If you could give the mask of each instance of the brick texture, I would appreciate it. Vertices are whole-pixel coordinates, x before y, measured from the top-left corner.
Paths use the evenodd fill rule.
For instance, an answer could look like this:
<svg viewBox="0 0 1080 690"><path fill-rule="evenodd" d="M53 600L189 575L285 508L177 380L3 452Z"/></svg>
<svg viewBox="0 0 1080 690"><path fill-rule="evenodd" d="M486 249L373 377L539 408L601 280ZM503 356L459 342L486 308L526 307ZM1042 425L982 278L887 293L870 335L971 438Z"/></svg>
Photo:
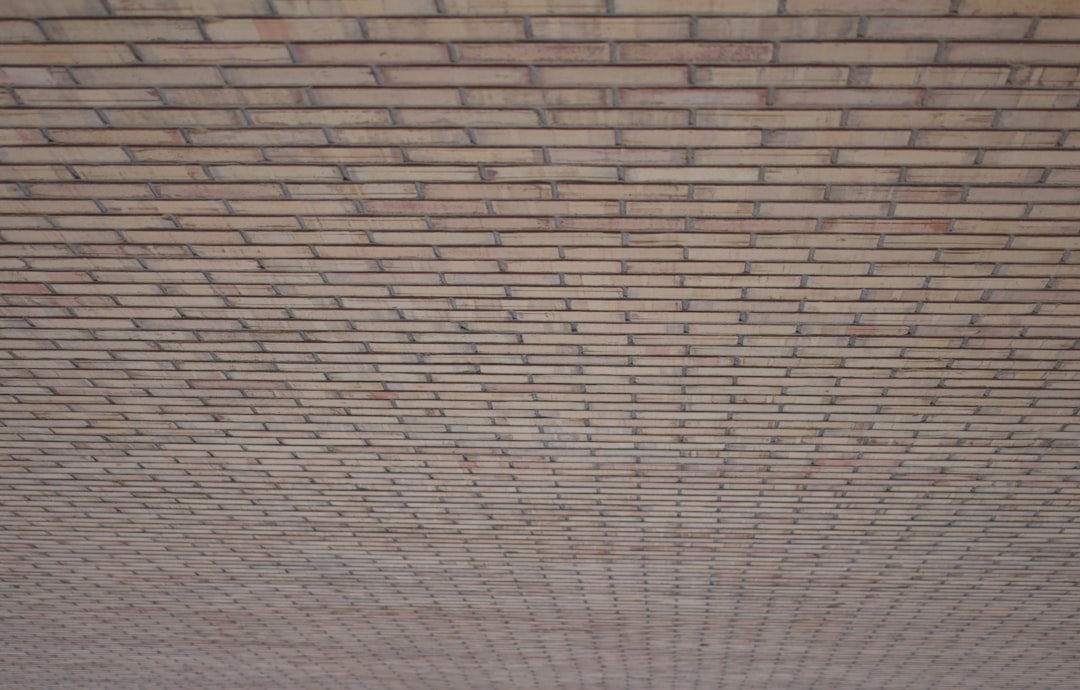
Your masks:
<svg viewBox="0 0 1080 690"><path fill-rule="evenodd" d="M1073 690L1080 675L1080 109L1080 3L1064 0L5 0L0 7L0 689L737 690Z"/></svg>

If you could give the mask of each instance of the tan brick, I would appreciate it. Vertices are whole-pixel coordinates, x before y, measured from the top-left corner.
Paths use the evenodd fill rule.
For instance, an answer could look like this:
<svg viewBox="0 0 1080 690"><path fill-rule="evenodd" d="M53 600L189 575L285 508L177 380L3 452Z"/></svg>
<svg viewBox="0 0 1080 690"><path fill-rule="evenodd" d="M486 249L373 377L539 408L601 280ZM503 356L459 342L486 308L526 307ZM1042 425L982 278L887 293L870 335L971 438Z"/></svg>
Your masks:
<svg viewBox="0 0 1080 690"><path fill-rule="evenodd" d="M652 17L647 18L631 17L535 17L530 20L533 35L538 39L547 40L645 40L652 39L673 40L690 38L690 21L686 18Z"/></svg>
<svg viewBox="0 0 1080 690"><path fill-rule="evenodd" d="M45 39L45 35L34 22L27 20L0 20L0 41L5 43L28 42L43 42Z"/></svg>
<svg viewBox="0 0 1080 690"><path fill-rule="evenodd" d="M273 0L274 7L281 16L345 16L350 17L420 15L427 15L436 13L435 0Z"/></svg>
<svg viewBox="0 0 1080 690"><path fill-rule="evenodd" d="M1043 168L1025 168L1003 169L962 167L912 168L905 170L905 180L914 183L939 183L972 184L999 183L1003 184L1022 183L1034 183L1039 181L1043 174Z"/></svg>
<svg viewBox="0 0 1080 690"><path fill-rule="evenodd" d="M152 181L167 180L200 180L207 179L206 171L199 165L172 164L160 165L140 165L136 164L118 165L94 165L89 164L72 166L82 179L93 180L148 180Z"/></svg>
<svg viewBox="0 0 1080 690"><path fill-rule="evenodd" d="M807 148L803 149L726 148L722 149L696 149L694 156L695 163L701 165L727 166L752 165L828 165L832 157L831 150Z"/></svg>
<svg viewBox="0 0 1080 690"><path fill-rule="evenodd" d="M1026 0L1016 3L1005 0L961 0L959 7L959 15L1011 15L1020 14L1043 15L1076 15L1076 8L1070 0Z"/></svg>
<svg viewBox="0 0 1080 690"><path fill-rule="evenodd" d="M0 63L7 65L32 65L121 64L137 62L135 56L127 45L117 43L103 44L81 43L13 44L0 44Z"/></svg>
<svg viewBox="0 0 1080 690"><path fill-rule="evenodd" d="M469 138L464 130L456 128L435 129L431 128L373 128L369 129L351 128L337 128L332 131L331 135L333 142L338 144L361 145L383 144L392 145L465 145L469 143ZM495 142L477 141L482 145ZM527 132L532 130L514 130Z"/></svg>
<svg viewBox="0 0 1080 690"><path fill-rule="evenodd" d="M407 154L410 162L425 163L452 163L467 164L471 163L492 164L538 164L543 162L543 154L539 149L521 148L443 147L414 147L407 148Z"/></svg>
<svg viewBox="0 0 1080 690"><path fill-rule="evenodd" d="M583 127L686 127L690 121L689 110L634 109L622 108L620 109L554 109L548 111L551 123L560 126Z"/></svg>
<svg viewBox="0 0 1080 690"><path fill-rule="evenodd" d="M1008 17L990 18L946 17L936 16L932 17L873 17L868 20L866 27L866 37L872 37L921 39L938 38L952 40L965 39L1023 39L1031 23L1029 19Z"/></svg>
<svg viewBox="0 0 1080 690"><path fill-rule="evenodd" d="M774 102L777 106L805 107L893 107L918 106L921 102L925 93L920 89L861 89L849 88L841 90L829 89L804 89L783 88L776 90Z"/></svg>
<svg viewBox="0 0 1080 690"><path fill-rule="evenodd" d="M532 62L607 62L610 56L610 49L606 43L459 43L455 45L455 51L460 62L498 62L503 63Z"/></svg>
<svg viewBox="0 0 1080 690"><path fill-rule="evenodd" d="M524 23L521 18L513 17L429 17L417 18L396 17L392 18L366 18L365 23L371 40L414 41L468 40L482 35L491 40L512 40L525 38Z"/></svg>
<svg viewBox="0 0 1080 690"><path fill-rule="evenodd" d="M666 164L687 164L687 154L684 150L676 149L632 149L610 148L563 148L553 150L548 153L552 163L559 164L571 163L590 164L610 163L631 165Z"/></svg>
<svg viewBox="0 0 1080 690"><path fill-rule="evenodd" d="M689 63L707 62L738 63L742 62L755 63L769 62L773 51L772 45L768 43L671 42L667 41L655 43L629 42L617 44L617 55L620 62L670 62Z"/></svg>
<svg viewBox="0 0 1080 690"><path fill-rule="evenodd" d="M922 63L933 62L937 44L928 42L851 42L790 42L781 44L778 55L781 63L794 62L861 64Z"/></svg>
<svg viewBox="0 0 1080 690"><path fill-rule="evenodd" d="M671 146L738 147L760 145L762 138L762 132L757 130L684 129L668 129L659 130L627 130L621 133L623 146L637 146L656 147ZM599 143L595 139L591 142L585 141L580 143Z"/></svg>
<svg viewBox="0 0 1080 690"><path fill-rule="evenodd" d="M443 45L434 43L415 43L409 44L387 43L335 43L302 43L294 46L298 61L322 64L375 64L444 63L448 62L447 48Z"/></svg>
<svg viewBox="0 0 1080 690"><path fill-rule="evenodd" d="M1010 70L1004 67L891 67L876 66L872 67L859 67L852 71L852 84L862 86L891 86L902 87L915 85L922 86L957 86L961 87L1004 86L1008 82Z"/></svg>
<svg viewBox="0 0 1080 690"><path fill-rule="evenodd" d="M379 125L391 123L390 115L385 108L334 108L325 107L314 110L303 110L276 108L249 110L247 115L256 126L307 127L317 126L332 127L347 125ZM290 133L281 133L279 143L317 143L323 143L324 139L316 137L309 141L301 130L296 142ZM266 139L256 130L251 132L253 141L261 141Z"/></svg>
<svg viewBox="0 0 1080 690"><path fill-rule="evenodd" d="M618 180L618 171L616 167L605 166L555 165L529 166L524 165L507 167L499 166L485 167L484 178L499 181L568 180L588 180L609 181Z"/></svg>
<svg viewBox="0 0 1080 690"><path fill-rule="evenodd" d="M855 39L858 34L858 21L856 17L787 17L731 17L702 17L698 19L698 37L706 39L765 40L810 39Z"/></svg>
<svg viewBox="0 0 1080 690"><path fill-rule="evenodd" d="M922 130L915 134L914 145L933 148L981 148L985 147L1054 148L1060 136L1058 132L998 131Z"/></svg>
<svg viewBox="0 0 1080 690"><path fill-rule="evenodd" d="M474 126L479 127L524 127L540 125L539 117L535 111L523 109L484 109L476 108L465 111L450 109L402 109L397 111L397 123L407 126L438 127Z"/></svg>
<svg viewBox="0 0 1080 690"><path fill-rule="evenodd" d="M130 148L135 159L142 162L191 162L195 163L208 162L222 162L263 161L264 157L259 149L247 147L235 147L215 146L211 148L189 147L139 146ZM139 174L133 171L132 174Z"/></svg>
<svg viewBox="0 0 1080 690"><path fill-rule="evenodd" d="M625 173L626 180L631 182L668 183L695 183L706 182L721 183L752 182L756 181L759 175L757 167L722 167L704 166L706 167L680 167L628 168Z"/></svg>
<svg viewBox="0 0 1080 690"><path fill-rule="evenodd" d="M580 2L568 0L444 0L447 14L458 14L496 15L503 14L521 15L546 14L556 15L575 14L603 14L606 10L603 0L584 0Z"/></svg>
<svg viewBox="0 0 1080 690"><path fill-rule="evenodd" d="M760 107L766 105L767 93L765 89L647 89L621 88L618 92L620 105L632 107L648 106L665 107L703 107L707 108L724 107L738 108L743 107Z"/></svg>
<svg viewBox="0 0 1080 690"><path fill-rule="evenodd" d="M318 104L328 106L459 106L461 101L460 93L457 89L429 88L422 89L410 88L337 88L317 87L312 90ZM337 80L342 83L347 80Z"/></svg>
<svg viewBox="0 0 1080 690"><path fill-rule="evenodd" d="M48 17L71 16L103 16L109 13L100 0L12 0L0 6L0 17L20 17L35 16Z"/></svg>
<svg viewBox="0 0 1080 690"><path fill-rule="evenodd" d="M466 67L462 66L426 67L388 67L380 69L385 83L393 85L421 86L432 85L499 85L526 86L530 84L531 78L528 68L522 67Z"/></svg>
<svg viewBox="0 0 1080 690"><path fill-rule="evenodd" d="M702 110L697 113L697 122L699 126L743 129L750 128L778 129L783 128L817 128L840 127L842 110Z"/></svg>
<svg viewBox="0 0 1080 690"><path fill-rule="evenodd" d="M77 105L99 107L122 106L148 106L163 105L163 101L155 89L127 89L119 88L105 89L83 88L50 88L46 89L28 88L19 88L15 92L23 103L30 106L50 106Z"/></svg>
<svg viewBox="0 0 1080 690"><path fill-rule="evenodd" d="M203 25L210 40L229 42L302 41L343 41L362 40L364 37L358 22L345 20L341 18L212 18L203 18Z"/></svg>
<svg viewBox="0 0 1080 690"><path fill-rule="evenodd" d="M142 43L135 46L143 61L161 63L291 63L292 61L285 44L265 43L251 44L245 43Z"/></svg>
<svg viewBox="0 0 1080 690"><path fill-rule="evenodd" d="M1034 33L1035 38L1041 40L1046 40L1069 41L1074 40L1080 28L1080 19L1053 18L1052 20L1040 21ZM1019 18L1015 21L1027 21Z"/></svg>
<svg viewBox="0 0 1080 690"><path fill-rule="evenodd" d="M545 86L599 86L618 85L653 86L669 86L689 83L687 67L675 66L560 66L558 67L536 67L539 84Z"/></svg>
<svg viewBox="0 0 1080 690"><path fill-rule="evenodd" d="M469 88L464 91L464 100L471 107L600 107L614 105L614 98L610 89L595 88L531 89L511 88Z"/></svg>
<svg viewBox="0 0 1080 690"><path fill-rule="evenodd" d="M615 0L614 9L616 13L625 14L687 14L691 15L706 14L727 14L744 15L774 14L777 8L771 0L764 2L756 0L688 0L677 6L668 6L658 5L648 0Z"/></svg>
<svg viewBox="0 0 1080 690"><path fill-rule="evenodd" d="M56 19L43 21L42 25L51 39L65 42L154 41L202 41L203 37L196 22L191 19L164 19L160 18L130 19L108 18L110 19Z"/></svg>
<svg viewBox="0 0 1080 690"><path fill-rule="evenodd" d="M215 88L211 89L201 88L169 88L160 91L164 99L172 106L194 106L198 107L213 106L226 107L257 106L291 104L301 106L310 104L307 92L298 88L241 88L225 89Z"/></svg>
<svg viewBox="0 0 1080 690"><path fill-rule="evenodd" d="M0 67L0 84L8 85L35 86L61 86L76 85L75 81L64 67Z"/></svg>
<svg viewBox="0 0 1080 690"><path fill-rule="evenodd" d="M855 110L849 113L847 120L847 127L872 129L877 128L962 129L982 129L991 127L994 120L994 110L961 110L939 109L900 110L882 109L880 110Z"/></svg>
<svg viewBox="0 0 1080 690"><path fill-rule="evenodd" d="M214 66L126 66L104 67L78 67L70 69L80 85L101 87L138 86L220 86L225 84L219 71Z"/></svg>
<svg viewBox="0 0 1080 690"><path fill-rule="evenodd" d="M1034 64L1074 64L1080 60L1080 46L1074 43L962 43L951 43L945 48L944 59L949 62L1007 64L1017 63Z"/></svg>
<svg viewBox="0 0 1080 690"><path fill-rule="evenodd" d="M801 184L814 183L837 184L865 184L878 183L891 184L900 181L901 167L765 167L763 174L764 181L771 183L796 183Z"/></svg>
<svg viewBox="0 0 1080 690"><path fill-rule="evenodd" d="M1080 68L1074 67L1019 67L1014 75L1013 83L1020 86L1074 87L1080 84Z"/></svg>
<svg viewBox="0 0 1080 690"><path fill-rule="evenodd" d="M847 67L833 66L778 66L732 67L702 66L695 70L695 85L730 86L845 86L848 82L849 71Z"/></svg>
<svg viewBox="0 0 1080 690"><path fill-rule="evenodd" d="M423 185L424 198L431 199L550 199L552 195L552 186L546 183L496 184L491 183L479 184L427 183Z"/></svg>
<svg viewBox="0 0 1080 690"><path fill-rule="evenodd" d="M377 84L374 75L370 67L338 67L332 66L310 67L276 66L274 67L237 67L225 68L221 70L229 84L235 86L258 86L279 85L296 86L333 85L367 86Z"/></svg>

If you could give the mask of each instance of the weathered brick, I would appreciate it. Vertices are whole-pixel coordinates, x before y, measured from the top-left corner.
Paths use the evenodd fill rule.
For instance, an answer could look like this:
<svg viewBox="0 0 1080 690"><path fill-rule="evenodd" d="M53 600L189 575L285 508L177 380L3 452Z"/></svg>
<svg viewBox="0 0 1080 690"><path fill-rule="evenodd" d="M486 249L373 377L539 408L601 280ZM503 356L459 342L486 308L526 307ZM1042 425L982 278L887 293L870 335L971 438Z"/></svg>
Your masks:
<svg viewBox="0 0 1080 690"><path fill-rule="evenodd" d="M535 17L530 19L533 36L545 40L641 40L658 39L669 40L690 38L690 21L686 18L654 17L643 18L635 17Z"/></svg>
<svg viewBox="0 0 1080 690"><path fill-rule="evenodd" d="M664 86L686 84L688 79L687 68L679 66L561 66L557 67L540 67L536 69L539 84L545 86L596 86L619 85Z"/></svg>
<svg viewBox="0 0 1080 690"><path fill-rule="evenodd" d="M902 42L866 41L826 42L790 42L782 44L778 53L780 62L787 63L799 62L857 64L924 63L933 62L937 44L928 42Z"/></svg>
<svg viewBox="0 0 1080 690"><path fill-rule="evenodd" d="M170 19L156 18L136 19L100 18L98 19L64 19L44 20L41 24L51 39L66 42L92 42L161 41L180 42L205 40L194 19Z"/></svg>
<svg viewBox="0 0 1080 690"><path fill-rule="evenodd" d="M857 689L1075 687L1074 510L1080 281L1077 5L1063 0L698 0L666 4L640 0L10 0L0 3L0 500L0 569L9 575L0 640L1 687L507 689L700 687Z"/></svg>
<svg viewBox="0 0 1080 690"><path fill-rule="evenodd" d="M799 39L855 39L858 35L858 17L787 17L764 17L700 17L697 23L697 35L704 39L767 40Z"/></svg>
<svg viewBox="0 0 1080 690"><path fill-rule="evenodd" d="M210 40L228 42L301 41L345 41L362 40L364 36L359 23L354 21L346 21L341 18L260 18L215 18L202 20L206 33Z"/></svg>
<svg viewBox="0 0 1080 690"><path fill-rule="evenodd" d="M507 66L503 67L468 67L462 66L418 67L385 67L381 71L385 83L392 85L408 85L412 86L457 84L464 85L501 85L526 86L530 84L531 78L528 68Z"/></svg>
<svg viewBox="0 0 1080 690"><path fill-rule="evenodd" d="M666 41L653 43L632 42L620 43L617 47L617 58L623 62L663 62L696 63L700 62L741 63L764 63L771 59L773 48L769 43L672 42Z"/></svg>
<svg viewBox="0 0 1080 690"><path fill-rule="evenodd" d="M446 46L435 43L404 44L388 43L298 43L294 48L298 61L322 64L365 64L430 63L443 63L448 62Z"/></svg>
<svg viewBox="0 0 1080 690"><path fill-rule="evenodd" d="M264 43L147 43L136 44L135 48L143 61L160 63L291 63L289 52L284 44Z"/></svg>

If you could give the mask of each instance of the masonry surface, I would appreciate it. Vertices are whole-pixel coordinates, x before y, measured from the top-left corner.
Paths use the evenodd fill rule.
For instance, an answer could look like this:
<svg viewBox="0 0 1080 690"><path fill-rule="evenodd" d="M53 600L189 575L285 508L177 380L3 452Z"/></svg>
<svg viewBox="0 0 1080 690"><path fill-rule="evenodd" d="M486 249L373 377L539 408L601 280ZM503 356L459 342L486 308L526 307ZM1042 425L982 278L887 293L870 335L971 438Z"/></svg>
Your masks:
<svg viewBox="0 0 1080 690"><path fill-rule="evenodd" d="M0 689L356 690L1075 690L1080 671L1080 2L1064 0L2 0L0 25Z"/></svg>

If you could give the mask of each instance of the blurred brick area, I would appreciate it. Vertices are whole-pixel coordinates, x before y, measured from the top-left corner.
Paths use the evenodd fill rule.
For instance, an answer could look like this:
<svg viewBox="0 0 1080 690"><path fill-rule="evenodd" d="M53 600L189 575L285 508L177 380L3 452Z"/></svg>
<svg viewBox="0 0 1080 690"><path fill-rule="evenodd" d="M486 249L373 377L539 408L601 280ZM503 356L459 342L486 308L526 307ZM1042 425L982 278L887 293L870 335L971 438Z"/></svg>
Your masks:
<svg viewBox="0 0 1080 690"><path fill-rule="evenodd" d="M5 690L1023 690L1075 690L1080 671L1080 1L1052 0L2 0L0 19L0 686Z"/></svg>

